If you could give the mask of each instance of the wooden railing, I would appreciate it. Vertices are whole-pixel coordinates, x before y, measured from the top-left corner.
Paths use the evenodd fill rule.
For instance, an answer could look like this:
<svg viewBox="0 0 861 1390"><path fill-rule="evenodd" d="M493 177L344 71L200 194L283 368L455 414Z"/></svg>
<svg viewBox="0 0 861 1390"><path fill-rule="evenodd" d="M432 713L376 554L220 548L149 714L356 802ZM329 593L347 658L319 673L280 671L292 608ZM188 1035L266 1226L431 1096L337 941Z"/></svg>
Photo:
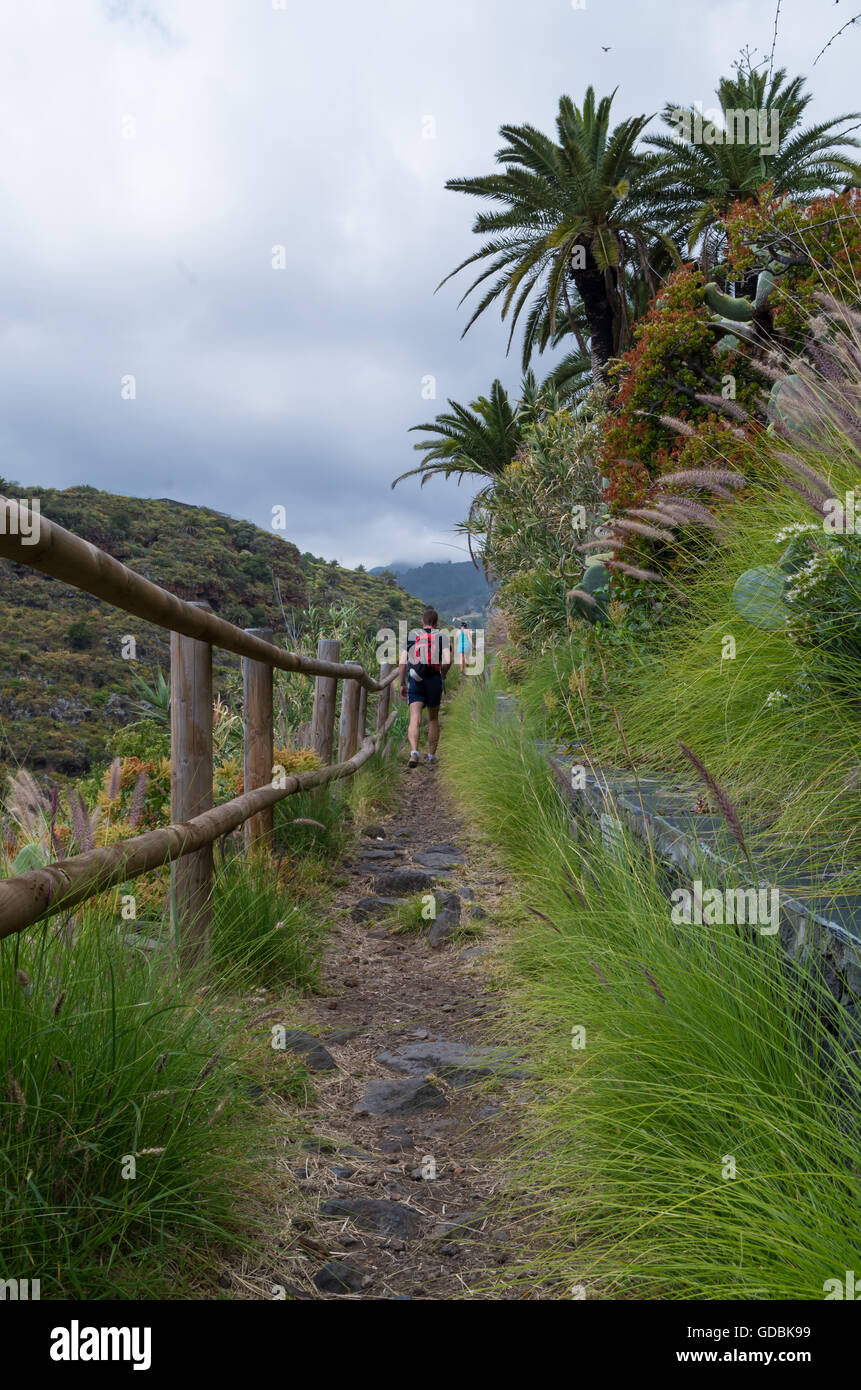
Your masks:
<svg viewBox="0 0 861 1390"><path fill-rule="evenodd" d="M239 628L215 615L207 604L186 602L133 571L103 551L41 516L36 527L26 504L0 497L0 556L63 581L141 619L171 631L171 825L0 881L0 939L166 863L173 865L172 908L184 962L206 961L211 937L213 842L243 824L246 850L271 849L275 805L284 798L353 775L383 744L396 716L389 709L391 687L398 670L383 662L378 681L356 662L341 662L339 641L320 640L316 659L275 646L271 630ZM212 655L213 646L242 657L243 689L244 794L215 808L213 804ZM323 766L302 775L287 775L274 766L273 669L316 676L311 740ZM367 692L378 692L375 735L366 736ZM338 681L343 681L337 763L332 763Z"/></svg>

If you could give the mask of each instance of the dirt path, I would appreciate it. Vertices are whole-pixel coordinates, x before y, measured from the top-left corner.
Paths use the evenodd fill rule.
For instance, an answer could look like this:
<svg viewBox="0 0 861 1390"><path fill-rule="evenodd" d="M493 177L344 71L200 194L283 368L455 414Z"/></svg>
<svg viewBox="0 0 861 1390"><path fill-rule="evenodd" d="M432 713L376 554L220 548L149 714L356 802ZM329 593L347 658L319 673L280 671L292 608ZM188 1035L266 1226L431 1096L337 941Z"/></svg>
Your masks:
<svg viewBox="0 0 861 1390"><path fill-rule="evenodd" d="M289 1142L279 1163L291 1173L296 1186L281 1206L280 1250L263 1279L284 1286L287 1298L449 1298L487 1294L488 1280L503 1281L490 1297L530 1297L502 1268L512 1257L514 1235L505 1213L506 1141L523 1082L518 1059L499 1046L499 997L493 989L494 908L504 881L452 815L436 769L423 765L409 772L400 761L391 771L401 784L398 810L378 824L362 827L361 845L345 863L349 883L339 895L337 924L330 931L321 995L305 1006L301 1025L308 1035L291 1036L287 1045L303 1055L312 1072L316 1099L305 1117L308 1133ZM436 909L436 917L417 930L398 930L381 899L419 893ZM263 1297L259 1269L245 1282L246 1296Z"/></svg>

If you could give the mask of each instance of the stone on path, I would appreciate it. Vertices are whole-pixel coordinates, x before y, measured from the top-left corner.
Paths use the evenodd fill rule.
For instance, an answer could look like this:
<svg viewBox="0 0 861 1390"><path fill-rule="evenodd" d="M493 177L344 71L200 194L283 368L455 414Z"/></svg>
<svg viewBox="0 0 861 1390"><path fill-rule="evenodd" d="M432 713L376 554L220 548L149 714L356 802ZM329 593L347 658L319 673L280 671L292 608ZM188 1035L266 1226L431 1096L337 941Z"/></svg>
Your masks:
<svg viewBox="0 0 861 1390"><path fill-rule="evenodd" d="M445 1096L439 1089L426 1080L403 1080L379 1078L368 1082L361 1100L355 1108L355 1113L362 1115L410 1114L426 1110L443 1108L447 1103Z"/></svg>
<svg viewBox="0 0 861 1390"><path fill-rule="evenodd" d="M460 922L461 906L461 900L457 893L447 890L436 894L437 906L437 915L431 923L428 934L429 945L434 949L439 949L458 927Z"/></svg>
<svg viewBox="0 0 861 1390"><path fill-rule="evenodd" d="M351 1266L341 1261L333 1260L322 1267L314 1277L314 1285L323 1292L341 1294L360 1291L363 1286L363 1279L361 1274Z"/></svg>
<svg viewBox="0 0 861 1390"><path fill-rule="evenodd" d="M459 1084L466 1084L482 1078L498 1076L522 1079L528 1074L517 1066L519 1059L511 1049L472 1046L442 1039L433 1039L406 1044L396 1051L384 1051L375 1059L381 1064L414 1076L422 1076L431 1070Z"/></svg>
<svg viewBox="0 0 861 1390"><path fill-rule="evenodd" d="M434 886L434 876L425 870L406 866L400 866L379 874L376 880L378 893L382 895L409 895L428 891Z"/></svg>
<svg viewBox="0 0 861 1390"><path fill-rule="evenodd" d="M463 857L455 851L451 851L439 849L434 849L415 853L413 857L414 862L428 869L439 872L454 869L462 866L464 862Z"/></svg>
<svg viewBox="0 0 861 1390"><path fill-rule="evenodd" d="M375 1231L381 1234L410 1239L418 1233L421 1223L418 1213L408 1206L395 1201L357 1197L329 1199L320 1206L320 1215L352 1219L360 1228Z"/></svg>
<svg viewBox="0 0 861 1390"><path fill-rule="evenodd" d="M368 1025L357 1025L344 1027L327 1032L326 1037L326 1042L334 1044L342 1044L349 1041L367 1031Z"/></svg>
<svg viewBox="0 0 861 1390"><path fill-rule="evenodd" d="M324 1045L312 1035L302 1030L286 1030L284 1036L284 1048L302 1056L305 1063L311 1070L316 1071L336 1069L337 1064Z"/></svg>
<svg viewBox="0 0 861 1390"><path fill-rule="evenodd" d="M397 897L375 895L361 898L353 907L350 914L352 920L358 922L379 918L390 915L393 910L405 903L406 899Z"/></svg>

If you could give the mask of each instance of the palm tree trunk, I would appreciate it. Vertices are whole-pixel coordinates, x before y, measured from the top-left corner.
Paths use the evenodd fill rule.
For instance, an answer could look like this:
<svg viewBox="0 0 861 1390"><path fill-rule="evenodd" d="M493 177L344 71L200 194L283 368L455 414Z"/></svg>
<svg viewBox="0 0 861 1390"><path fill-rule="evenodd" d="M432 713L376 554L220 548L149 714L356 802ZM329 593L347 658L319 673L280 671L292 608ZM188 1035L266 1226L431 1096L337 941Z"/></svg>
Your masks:
<svg viewBox="0 0 861 1390"><path fill-rule="evenodd" d="M595 263L591 253L587 252L585 268L572 271L572 277L582 301L590 333L590 345L593 379L596 386L608 387L607 365L614 354L615 329L613 308L608 295L604 273Z"/></svg>

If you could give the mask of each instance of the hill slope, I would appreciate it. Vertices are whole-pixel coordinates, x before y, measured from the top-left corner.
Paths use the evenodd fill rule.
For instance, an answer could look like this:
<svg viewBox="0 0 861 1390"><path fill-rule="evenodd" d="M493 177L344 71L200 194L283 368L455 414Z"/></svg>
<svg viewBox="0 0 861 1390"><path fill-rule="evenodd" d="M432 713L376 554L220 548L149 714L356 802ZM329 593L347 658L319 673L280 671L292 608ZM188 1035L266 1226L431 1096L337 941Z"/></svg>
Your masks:
<svg viewBox="0 0 861 1390"><path fill-rule="evenodd" d="M492 595L492 591L481 570L476 568L471 561L459 562L446 561L442 562L429 562L421 566L412 566L405 562L394 562L387 567L376 567L369 572L373 575L393 574L401 586L421 596L423 601L435 607L444 621L465 617L476 619L486 617Z"/></svg>
<svg viewBox="0 0 861 1390"><path fill-rule="evenodd" d="M210 509L167 500L123 497L82 485L59 491L1 482L0 488L7 496L40 497L42 515L76 533L182 598L208 601L215 612L239 626L268 626L283 634L286 622L300 627L307 606L354 601L366 633L413 618L419 602L391 581L319 562L276 534ZM169 668L169 634L22 565L0 560L0 762L75 776L111 756L111 734L126 723L134 711L134 676L150 680L157 668ZM216 687L238 660L216 651L214 661ZM122 639L129 634L136 639L136 662L122 658Z"/></svg>

